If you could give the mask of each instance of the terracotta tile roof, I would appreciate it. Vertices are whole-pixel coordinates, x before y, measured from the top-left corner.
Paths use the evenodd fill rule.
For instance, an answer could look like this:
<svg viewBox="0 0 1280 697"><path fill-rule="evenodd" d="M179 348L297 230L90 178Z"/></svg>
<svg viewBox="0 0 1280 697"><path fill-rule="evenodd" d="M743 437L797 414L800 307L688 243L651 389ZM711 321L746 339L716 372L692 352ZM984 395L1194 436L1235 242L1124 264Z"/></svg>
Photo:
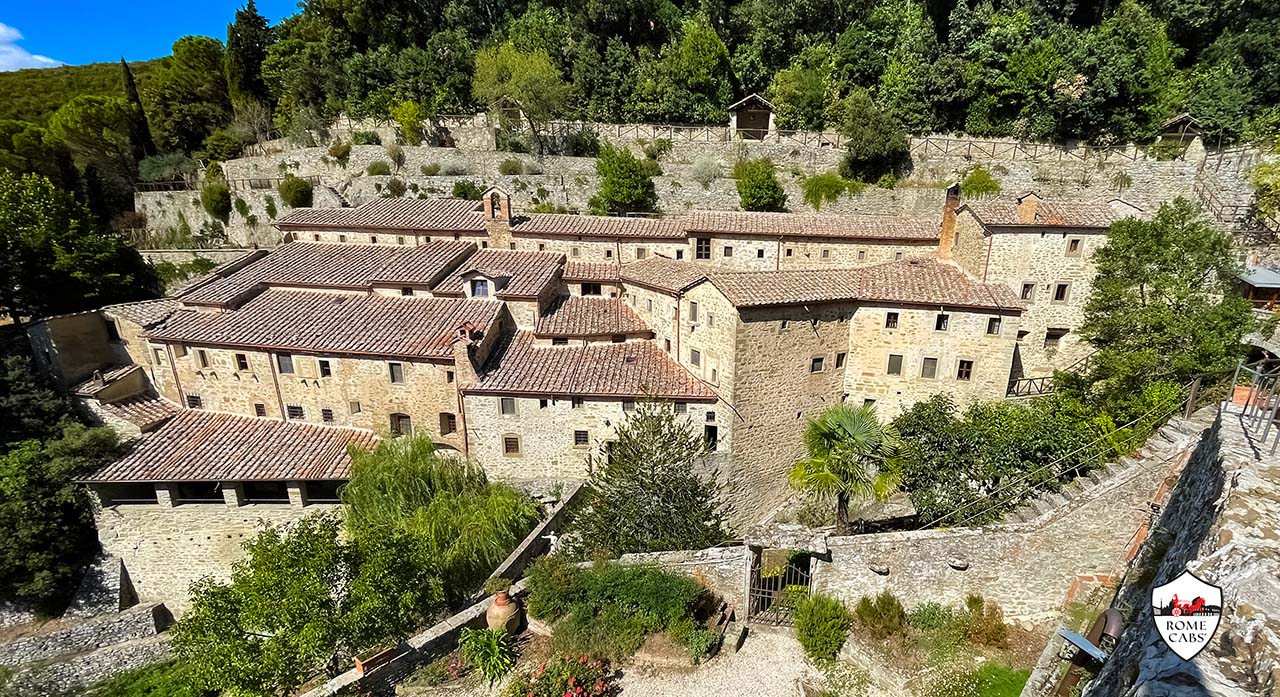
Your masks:
<svg viewBox="0 0 1280 697"><path fill-rule="evenodd" d="M511 229L514 234L535 235L641 238L650 239L685 238L685 231L676 220L633 217L599 216L567 214L531 214L512 219Z"/></svg>
<svg viewBox="0 0 1280 697"><path fill-rule="evenodd" d="M297 209L275 221L274 225L282 230L299 229L424 232L433 233L484 233L486 229L480 202L448 198L424 199L402 198L379 198L355 208Z"/></svg>
<svg viewBox="0 0 1280 697"><path fill-rule="evenodd" d="M368 289L374 282L432 285L474 251L475 245L469 242L442 240L419 246L390 246L293 242L282 245L268 255L226 278L195 289L179 299L185 304L232 306L266 286L283 286L351 289Z"/></svg>
<svg viewBox="0 0 1280 697"><path fill-rule="evenodd" d="M182 343L411 358L442 358L452 356L451 344L458 326L467 321L483 333L498 314L502 303L492 300L388 296L270 289L231 312L179 311L147 335L152 339Z"/></svg>
<svg viewBox="0 0 1280 697"><path fill-rule="evenodd" d="M152 426L173 416L182 411L177 405L162 397L151 394L138 395L108 403L99 403L99 409L108 414L137 426L144 431L149 430Z"/></svg>
<svg viewBox="0 0 1280 697"><path fill-rule="evenodd" d="M1114 208L1111 201L1059 201L1041 200L1036 208L1033 222L1021 223L1018 216L1018 200L1010 198L997 198L968 203L961 207L970 210L983 224L999 226L1027 225L1039 227L1107 228L1113 223L1136 213L1137 209L1124 202L1116 201Z"/></svg>
<svg viewBox="0 0 1280 697"><path fill-rule="evenodd" d="M538 296L549 284L554 282L564 258L562 254L546 252L518 251L494 249L484 249L471 256L451 275L433 289L433 293L441 295L464 296L465 284L464 276L473 271L478 272L491 278L508 278L506 285L494 293L499 298L525 298Z"/></svg>
<svg viewBox="0 0 1280 697"><path fill-rule="evenodd" d="M262 481L347 479L351 465L346 446L371 447L378 439L369 431L193 410L182 410L162 427L138 440L132 450L120 460L104 467L84 481L100 482Z"/></svg>
<svg viewBox="0 0 1280 697"><path fill-rule="evenodd" d="M940 236L941 216L835 215L732 211L699 211L684 215L677 219L682 228L690 233L737 234L761 236L804 237L831 237L861 239L911 240L937 240Z"/></svg>
<svg viewBox="0 0 1280 697"><path fill-rule="evenodd" d="M96 378L91 378L73 387L72 393L80 396L93 397L119 379L138 370L142 370L142 366L134 365L126 365L102 372L100 384Z"/></svg>
<svg viewBox="0 0 1280 697"><path fill-rule="evenodd" d="M538 319L535 334L541 337L577 337L610 335L651 334L649 328L624 301L618 298L601 298L574 296L564 296L547 313Z"/></svg>
<svg viewBox="0 0 1280 697"><path fill-rule="evenodd" d="M757 272L722 272L709 274L709 278L736 306L741 307L842 301L862 301L1022 310L1022 304L1008 287L1000 284L983 284L971 278L956 266L939 262L931 258L911 258L906 260L855 269L761 271Z"/></svg>
<svg viewBox="0 0 1280 697"><path fill-rule="evenodd" d="M147 327L162 321L179 308L180 304L176 301L171 299L159 299L104 306L103 310L116 317Z"/></svg>
<svg viewBox="0 0 1280 697"><path fill-rule="evenodd" d="M647 395L658 398L714 401L717 396L704 382L692 375L649 340L581 346L534 346L531 333L519 332L496 351L476 385L466 389L467 393L488 394L531 394L591 397L639 398Z"/></svg>
<svg viewBox="0 0 1280 697"><path fill-rule="evenodd" d="M625 265L620 269L620 278L625 282L629 282L672 293L677 293L706 279L709 267L684 261L675 260L657 255Z"/></svg>
<svg viewBox="0 0 1280 697"><path fill-rule="evenodd" d="M198 288L225 277L268 254L268 250L259 250L255 249L244 253L233 259L216 266L207 273L184 282L174 288L169 290L167 294L174 297L188 293Z"/></svg>
<svg viewBox="0 0 1280 697"><path fill-rule="evenodd" d="M562 279L566 281L578 282L582 281L593 282L617 282L619 278L619 265L612 262L594 262L568 261L564 266Z"/></svg>

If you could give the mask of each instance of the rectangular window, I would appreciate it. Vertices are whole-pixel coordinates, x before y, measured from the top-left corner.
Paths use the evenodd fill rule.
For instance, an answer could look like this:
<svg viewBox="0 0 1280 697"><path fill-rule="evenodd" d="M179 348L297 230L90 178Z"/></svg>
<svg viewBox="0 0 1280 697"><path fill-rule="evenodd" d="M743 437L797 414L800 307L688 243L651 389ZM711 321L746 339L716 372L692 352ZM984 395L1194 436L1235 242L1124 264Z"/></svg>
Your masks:
<svg viewBox="0 0 1280 697"><path fill-rule="evenodd" d="M674 413L679 414L686 414L688 410L688 404L683 402L674 402Z"/></svg>
<svg viewBox="0 0 1280 697"><path fill-rule="evenodd" d="M821 250L821 259L831 259L831 250L825 248Z"/></svg>
<svg viewBox="0 0 1280 697"><path fill-rule="evenodd" d="M503 439L503 451L505 456L518 456L521 452L521 446L519 436L505 436Z"/></svg>
<svg viewBox="0 0 1280 697"><path fill-rule="evenodd" d="M549 405L549 399L539 399L539 409L546 409Z"/></svg>
<svg viewBox="0 0 1280 697"><path fill-rule="evenodd" d="M370 237L370 244L377 244L377 237L372 235Z"/></svg>
<svg viewBox="0 0 1280 697"><path fill-rule="evenodd" d="M455 414L446 412L439 415L439 424L441 436L451 434L457 431L457 418Z"/></svg>
<svg viewBox="0 0 1280 697"><path fill-rule="evenodd" d="M711 240L708 238L695 238L695 259L700 260L709 260L711 257Z"/></svg>
<svg viewBox="0 0 1280 697"><path fill-rule="evenodd" d="M574 443L575 447L583 447L589 445L589 432L585 430L574 430Z"/></svg>
<svg viewBox="0 0 1280 697"><path fill-rule="evenodd" d="M349 404L349 412L352 414L356 414L361 413L362 408L360 401L350 401Z"/></svg>
<svg viewBox="0 0 1280 697"><path fill-rule="evenodd" d="M286 406L286 411L288 419L293 420L303 420L305 417L305 412L303 406L294 404Z"/></svg>
<svg viewBox="0 0 1280 697"><path fill-rule="evenodd" d="M397 236L397 245L401 246L405 245L405 237L401 236Z"/></svg>
<svg viewBox="0 0 1280 697"><path fill-rule="evenodd" d="M866 258L866 250L858 250L857 255L857 261L864 261Z"/></svg>
<svg viewBox="0 0 1280 697"><path fill-rule="evenodd" d="M763 248L756 250L756 257L760 259L763 259L765 255L765 252Z"/></svg>
<svg viewBox="0 0 1280 697"><path fill-rule="evenodd" d="M698 303L695 301L689 301L689 322L698 322Z"/></svg>
<svg viewBox="0 0 1280 697"><path fill-rule="evenodd" d="M971 360L961 360L958 362L957 375L957 380L966 381L971 380L974 362Z"/></svg>
<svg viewBox="0 0 1280 697"><path fill-rule="evenodd" d="M1021 299L1030 301L1034 299L1034 295L1036 284L1032 282L1023 282L1021 290Z"/></svg>
<svg viewBox="0 0 1280 697"><path fill-rule="evenodd" d="M711 313L707 313L707 327L714 327L714 317Z"/></svg>
<svg viewBox="0 0 1280 697"><path fill-rule="evenodd" d="M189 409L200 409L203 407L202 398L200 395L192 394L188 394L186 397L186 404Z"/></svg>
<svg viewBox="0 0 1280 697"><path fill-rule="evenodd" d="M824 356L815 356L811 358L810 367L810 373L816 373L823 372L824 368L825 360Z"/></svg>
<svg viewBox="0 0 1280 697"><path fill-rule="evenodd" d="M605 252L605 259L609 259L613 258L613 250L611 249L606 249Z"/></svg>
<svg viewBox="0 0 1280 697"><path fill-rule="evenodd" d="M403 364L398 362L388 362L389 379L392 384L403 384L405 381Z"/></svg>
<svg viewBox="0 0 1280 697"><path fill-rule="evenodd" d="M578 258L580 255L580 248L575 246L576 247L571 247L570 253L570 257L574 258Z"/></svg>
<svg viewBox="0 0 1280 697"><path fill-rule="evenodd" d="M474 297L489 297L489 284L487 280L483 279L472 279L471 284L471 295Z"/></svg>
<svg viewBox="0 0 1280 697"><path fill-rule="evenodd" d="M400 290L400 294L403 296L413 296L415 292L412 287L402 287Z"/></svg>
<svg viewBox="0 0 1280 697"><path fill-rule="evenodd" d="M1081 255L1082 243L1082 238L1069 238L1067 245L1066 256L1071 257L1077 257Z"/></svg>
<svg viewBox="0 0 1280 697"><path fill-rule="evenodd" d="M988 319L987 328L987 335L999 335L1000 333L1002 320L998 317L993 317Z"/></svg>
<svg viewBox="0 0 1280 697"><path fill-rule="evenodd" d="M871 398L866 398L863 402L863 406L868 407L874 407L876 400Z"/></svg>
<svg viewBox="0 0 1280 697"><path fill-rule="evenodd" d="M924 358L922 363L921 378L935 378L936 376L938 358Z"/></svg>
<svg viewBox="0 0 1280 697"><path fill-rule="evenodd" d="M256 417L266 417L266 409L265 404L261 403L254 403L254 412Z"/></svg>
<svg viewBox="0 0 1280 697"><path fill-rule="evenodd" d="M245 502L255 504L270 504L289 503L288 489L285 482L272 482L252 481L242 483L242 488Z"/></svg>
<svg viewBox="0 0 1280 697"><path fill-rule="evenodd" d="M887 371L887 375L902 375L903 360L903 356L896 354L889 354L888 360Z"/></svg>
<svg viewBox="0 0 1280 697"><path fill-rule="evenodd" d="M895 261L899 261L903 259L903 253L901 252L896 252L895 255Z"/></svg>
<svg viewBox="0 0 1280 697"><path fill-rule="evenodd" d="M569 342L568 338L562 337L553 337L552 342L552 346L567 346Z"/></svg>
<svg viewBox="0 0 1280 697"><path fill-rule="evenodd" d="M888 329L896 329L899 325L899 312L887 312L884 326Z"/></svg>
<svg viewBox="0 0 1280 697"><path fill-rule="evenodd" d="M624 412L633 412L635 409L635 402L630 400L624 400L622 403L622 408Z"/></svg>
<svg viewBox="0 0 1280 697"><path fill-rule="evenodd" d="M390 430L393 435L404 435L412 433L412 421L410 415L399 413L390 414L389 421Z"/></svg>
<svg viewBox="0 0 1280 697"><path fill-rule="evenodd" d="M249 371L249 362L246 354L240 353L236 353L234 357L235 359L236 369L239 371Z"/></svg>
<svg viewBox="0 0 1280 697"><path fill-rule="evenodd" d="M669 354L672 350L671 343L670 339L664 339L664 351Z"/></svg>
<svg viewBox="0 0 1280 697"><path fill-rule="evenodd" d="M345 482L338 480L329 480L327 481L308 481L303 484L304 501L309 504L332 503L340 503L338 491Z"/></svg>
<svg viewBox="0 0 1280 697"><path fill-rule="evenodd" d="M844 367L846 361L847 353L845 352L840 352L836 354L835 368L839 369Z"/></svg>
<svg viewBox="0 0 1280 697"><path fill-rule="evenodd" d="M646 299L646 311L652 313L653 311L653 299Z"/></svg>
<svg viewBox="0 0 1280 697"><path fill-rule="evenodd" d="M695 349L690 349L690 364L696 367L701 367L701 352Z"/></svg>
<svg viewBox="0 0 1280 697"><path fill-rule="evenodd" d="M1069 330L1065 328L1049 328L1046 332L1044 343L1044 348L1049 349L1055 349L1060 347L1062 338L1068 334Z"/></svg>
<svg viewBox="0 0 1280 697"><path fill-rule="evenodd" d="M278 372L282 374L293 374L294 370L293 359L291 355L279 354L276 357Z"/></svg>
<svg viewBox="0 0 1280 697"><path fill-rule="evenodd" d="M781 320L780 323L779 328L780 330L784 330L788 329L789 325L789 321L787 320Z"/></svg>
<svg viewBox="0 0 1280 697"><path fill-rule="evenodd" d="M506 397L502 397L500 400L500 414L503 415L511 416L516 414L516 402L514 398Z"/></svg>
<svg viewBox="0 0 1280 697"><path fill-rule="evenodd" d="M712 452L716 451L718 446L718 426L714 424L706 424L704 427L704 441L707 452Z"/></svg>
<svg viewBox="0 0 1280 697"><path fill-rule="evenodd" d="M163 348L159 347L153 347L152 352L153 364L159 365L163 363L164 357L164 352Z"/></svg>
<svg viewBox="0 0 1280 697"><path fill-rule="evenodd" d="M680 250L676 250L676 257L675 255L676 260L683 260L684 258L685 250L681 249Z"/></svg>
<svg viewBox="0 0 1280 697"><path fill-rule="evenodd" d="M339 237L339 242L342 243L346 243L347 241L347 236L344 234L340 234Z"/></svg>
<svg viewBox="0 0 1280 697"><path fill-rule="evenodd" d="M948 331L949 325L949 314L940 314L936 316L935 323L935 331Z"/></svg>
<svg viewBox="0 0 1280 697"><path fill-rule="evenodd" d="M455 381L455 372L452 370L446 370L445 373L446 380L446 384L453 384Z"/></svg>
<svg viewBox="0 0 1280 697"><path fill-rule="evenodd" d="M319 375L323 378L332 376L332 369L331 362L326 359L320 359L318 362Z"/></svg>
<svg viewBox="0 0 1280 697"><path fill-rule="evenodd" d="M207 352L203 349L197 349L196 353L198 364L200 368L209 368L210 362Z"/></svg>
<svg viewBox="0 0 1280 697"><path fill-rule="evenodd" d="M321 410L322 422L327 423L334 423L334 413L332 409L328 408L322 408Z"/></svg>
<svg viewBox="0 0 1280 697"><path fill-rule="evenodd" d="M571 401L571 407L574 409L582 408L584 403L582 398L574 397Z"/></svg>
<svg viewBox="0 0 1280 697"><path fill-rule="evenodd" d="M1060 283L1055 286L1053 298L1055 302L1068 302L1070 283Z"/></svg>
<svg viewBox="0 0 1280 697"><path fill-rule="evenodd" d="M96 491L103 500L105 505L129 505L157 503L156 487L153 483L145 482L141 483L122 483L105 485L101 484L95 486Z"/></svg>
<svg viewBox="0 0 1280 697"><path fill-rule="evenodd" d="M647 258L647 248L642 247L638 247L635 251L635 256L637 260L642 260Z"/></svg>
<svg viewBox="0 0 1280 697"><path fill-rule="evenodd" d="M734 250L732 246L724 246L723 251L723 256L727 258L733 256L733 252Z"/></svg>
<svg viewBox="0 0 1280 697"><path fill-rule="evenodd" d="M599 283L581 283L581 294L585 296L598 296L602 295L601 286Z"/></svg>
<svg viewBox="0 0 1280 697"><path fill-rule="evenodd" d="M219 482L184 482L177 485L177 503L181 504L198 503L223 503L224 499Z"/></svg>

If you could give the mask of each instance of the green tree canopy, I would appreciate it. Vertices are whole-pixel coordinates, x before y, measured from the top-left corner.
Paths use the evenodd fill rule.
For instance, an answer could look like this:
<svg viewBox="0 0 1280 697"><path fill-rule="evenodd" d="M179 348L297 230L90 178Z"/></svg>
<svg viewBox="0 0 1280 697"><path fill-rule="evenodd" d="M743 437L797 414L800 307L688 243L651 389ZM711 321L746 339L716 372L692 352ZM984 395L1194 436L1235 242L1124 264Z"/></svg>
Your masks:
<svg viewBox="0 0 1280 697"><path fill-rule="evenodd" d="M680 549L701 549L725 541L714 473L710 466L707 443L688 420L677 416L669 404L642 400L620 425L607 462L590 475L585 508L572 521L571 529L589 551L599 551L612 555Z"/></svg>
<svg viewBox="0 0 1280 697"><path fill-rule="evenodd" d="M124 99L94 96L80 96L66 103L51 117L47 138L65 145L81 167L94 169L115 186L129 189L136 176L137 163L134 157L134 146L130 136L134 133L135 113L132 106Z"/></svg>
<svg viewBox="0 0 1280 697"><path fill-rule="evenodd" d="M892 425L880 423L872 406L852 407L838 403L807 422L803 437L807 455L795 463L788 477L794 488L811 491L835 501L837 534L849 534L852 530L848 509L851 500L885 499L895 490L901 477L898 434Z"/></svg>
<svg viewBox="0 0 1280 697"><path fill-rule="evenodd" d="M162 149L192 151L201 146L210 134L231 121L232 111L227 89L223 44L219 41L208 37L186 36L174 43L172 55L162 60L160 66L154 71L145 91L150 107L150 121L157 143Z"/></svg>
<svg viewBox="0 0 1280 697"><path fill-rule="evenodd" d="M908 148L907 136L895 119L877 106L866 90L856 90L832 107L832 115L836 121L838 130L846 139L847 154L841 163L840 172L845 178L872 181L885 174L895 172L907 156Z"/></svg>
<svg viewBox="0 0 1280 697"><path fill-rule="evenodd" d="M787 196L776 176L776 168L772 162L766 158L742 161L735 166L734 173L742 210L756 211L782 212L786 210Z"/></svg>
<svg viewBox="0 0 1280 697"><path fill-rule="evenodd" d="M246 102L267 103L271 100L260 70L275 37L266 18L259 13L254 0L248 0L245 6L236 11L233 24L228 25L224 66L228 95L232 103L238 105Z"/></svg>
<svg viewBox="0 0 1280 697"><path fill-rule="evenodd" d="M777 127L785 129L801 129L820 130L825 126L826 112L833 97L834 87L830 78L833 70L831 50L827 45L805 47L792 61L790 65L776 74L769 89L770 98L777 108Z"/></svg>
<svg viewBox="0 0 1280 697"><path fill-rule="evenodd" d="M1230 235L1213 228L1196 205L1182 198L1162 205L1152 220L1129 218L1112 225L1106 245L1095 254L1098 271L1079 332L1096 348L1091 375L1095 388L1106 394L1136 393L1149 380L1168 380L1183 384L1199 373L1231 369L1244 350L1241 340L1255 325L1250 305L1234 290L1240 268L1233 253Z"/></svg>
<svg viewBox="0 0 1280 697"><path fill-rule="evenodd" d="M651 177L642 162L628 150L614 147L608 144L602 144L596 162L596 171L601 176L599 192L590 201L591 210L598 214L654 211L657 207L657 193Z"/></svg>
<svg viewBox="0 0 1280 697"><path fill-rule="evenodd" d="M569 85L561 76L559 70L544 51L521 52L510 41L495 47L481 50L476 54L472 92L477 101L487 105L505 98L518 104L536 138L540 138L539 133L541 124L565 111L570 91Z"/></svg>

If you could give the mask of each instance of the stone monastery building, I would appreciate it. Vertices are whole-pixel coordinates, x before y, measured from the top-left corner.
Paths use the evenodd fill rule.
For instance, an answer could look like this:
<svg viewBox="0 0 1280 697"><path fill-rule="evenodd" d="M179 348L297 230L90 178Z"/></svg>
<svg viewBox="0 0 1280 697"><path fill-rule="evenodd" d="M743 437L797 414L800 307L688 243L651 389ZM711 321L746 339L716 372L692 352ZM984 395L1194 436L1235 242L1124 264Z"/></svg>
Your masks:
<svg viewBox="0 0 1280 697"><path fill-rule="evenodd" d="M123 559L141 596L181 602L188 582L206 573L221 575L260 520L279 522L337 501L337 488L349 475L348 443L367 446L388 435L420 432L478 462L494 477L529 483L583 479L604 461L616 428L641 399L662 399L703 433L735 524L756 522L786 498L786 473L803 449L800 436L807 418L838 402L873 403L883 419L940 391L961 401L1004 399L1012 381L1070 366L1088 352L1075 335L1095 270L1091 258L1112 222L1138 212L1124 202L1051 202L1035 196L962 203L954 193L936 218L699 211L660 219L512 213L507 194L491 189L481 201L381 199L353 209L298 209L277 221L284 243L230 262L164 298L41 320L28 328L36 357L100 420L136 438L129 455L87 479L103 506L97 520L105 549ZM153 543L158 535L190 541L179 554Z"/></svg>

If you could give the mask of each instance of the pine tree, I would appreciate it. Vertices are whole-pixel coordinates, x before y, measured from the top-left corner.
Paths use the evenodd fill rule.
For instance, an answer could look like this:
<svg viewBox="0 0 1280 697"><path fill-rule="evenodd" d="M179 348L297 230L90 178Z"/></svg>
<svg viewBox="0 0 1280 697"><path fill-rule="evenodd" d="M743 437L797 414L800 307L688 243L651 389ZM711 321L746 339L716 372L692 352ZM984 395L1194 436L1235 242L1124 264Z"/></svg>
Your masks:
<svg viewBox="0 0 1280 697"><path fill-rule="evenodd" d="M133 144L135 161L157 154L156 147L151 132L149 124L137 87L132 71L125 59L121 58L124 88L128 101L133 107L136 113L130 138Z"/></svg>
<svg viewBox="0 0 1280 697"><path fill-rule="evenodd" d="M258 12L254 0L249 0L245 7L236 11L234 23L228 26L225 60L225 69L228 91L233 104L238 106L246 101L254 101L263 104L269 104L269 94L261 74L261 68L273 39L273 33L266 19Z"/></svg>
<svg viewBox="0 0 1280 697"><path fill-rule="evenodd" d="M701 549L726 540L714 476L703 478L708 469L708 445L687 419L677 418L670 404L646 401L640 403L619 428L606 465L595 471L589 480L588 506L575 520L572 527L588 552L604 552L612 555L680 549Z"/></svg>

